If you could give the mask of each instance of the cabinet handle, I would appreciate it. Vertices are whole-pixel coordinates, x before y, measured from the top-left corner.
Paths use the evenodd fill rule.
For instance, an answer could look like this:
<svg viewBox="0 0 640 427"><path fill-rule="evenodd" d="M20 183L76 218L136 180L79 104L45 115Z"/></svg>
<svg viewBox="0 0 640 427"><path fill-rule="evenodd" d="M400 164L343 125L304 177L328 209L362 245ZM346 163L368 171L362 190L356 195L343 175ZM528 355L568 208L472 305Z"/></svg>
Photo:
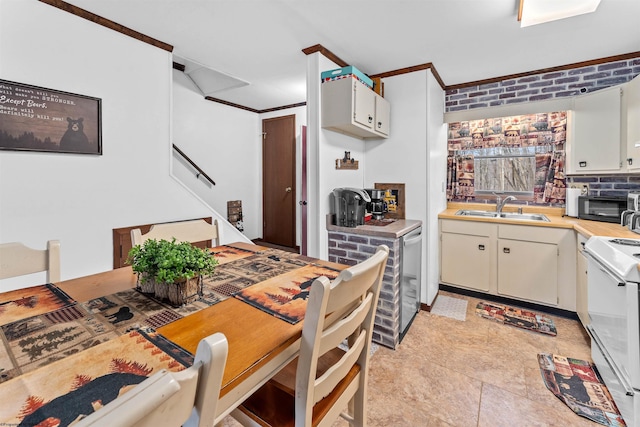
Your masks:
<svg viewBox="0 0 640 427"><path fill-rule="evenodd" d="M507 254L511 253L510 252L510 248L505 247L504 249L503 247L503 252Z"/></svg>
<svg viewBox="0 0 640 427"><path fill-rule="evenodd" d="M369 115L368 118L368 123L372 123L373 121L373 117Z"/></svg>
<svg viewBox="0 0 640 427"><path fill-rule="evenodd" d="M585 167L587 166L587 162L585 161L580 161L579 163L579 167Z"/></svg>
<svg viewBox="0 0 640 427"><path fill-rule="evenodd" d="M481 244L479 244L478 247L478 249L482 251L485 250L485 245Z"/></svg>
<svg viewBox="0 0 640 427"><path fill-rule="evenodd" d="M633 163L633 158L627 158L628 165L632 165Z"/></svg>
<svg viewBox="0 0 640 427"><path fill-rule="evenodd" d="M377 124L378 128L381 128L382 124L382 122L378 122Z"/></svg>

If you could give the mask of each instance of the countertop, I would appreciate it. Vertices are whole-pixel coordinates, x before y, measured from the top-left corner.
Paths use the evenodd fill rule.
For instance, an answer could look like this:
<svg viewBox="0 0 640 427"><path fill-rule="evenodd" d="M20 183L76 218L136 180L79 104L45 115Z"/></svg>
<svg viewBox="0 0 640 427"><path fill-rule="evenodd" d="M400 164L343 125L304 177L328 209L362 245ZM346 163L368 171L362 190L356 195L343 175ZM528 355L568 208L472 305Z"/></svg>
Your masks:
<svg viewBox="0 0 640 427"><path fill-rule="evenodd" d="M399 238L422 225L422 221L418 220L400 219L391 222L387 225L380 226L378 225L367 225L367 224L355 227L345 227L333 225L331 219L331 215L327 215L326 222L326 227L328 231L365 235L388 238Z"/></svg>
<svg viewBox="0 0 640 427"><path fill-rule="evenodd" d="M623 238L640 239L640 234L635 233L617 223L612 223L586 220L564 216L565 208L541 207L535 206L511 205L508 204L504 207L503 212L516 212L519 207L522 207L523 213L537 213L546 215L550 221L548 222L540 221L518 220L499 218L489 218L465 216L456 216L454 213L461 209L468 209L494 211L496 206L492 204L472 203L448 203L447 208L437 216L441 219L450 219L466 221L472 221L489 222L510 224L545 227L573 229L587 238L594 236L607 236Z"/></svg>

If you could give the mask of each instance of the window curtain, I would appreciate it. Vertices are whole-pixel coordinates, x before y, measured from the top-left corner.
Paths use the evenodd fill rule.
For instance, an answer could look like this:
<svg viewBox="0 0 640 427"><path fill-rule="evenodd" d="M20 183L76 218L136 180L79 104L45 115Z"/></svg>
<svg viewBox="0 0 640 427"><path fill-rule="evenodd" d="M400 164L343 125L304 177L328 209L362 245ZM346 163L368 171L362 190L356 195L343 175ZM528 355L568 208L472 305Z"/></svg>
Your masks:
<svg viewBox="0 0 640 427"><path fill-rule="evenodd" d="M536 203L565 203L566 197L566 184L564 166L564 160L565 156L564 151L560 150L548 153L536 154L536 172L535 174L536 180L534 188L534 199Z"/></svg>

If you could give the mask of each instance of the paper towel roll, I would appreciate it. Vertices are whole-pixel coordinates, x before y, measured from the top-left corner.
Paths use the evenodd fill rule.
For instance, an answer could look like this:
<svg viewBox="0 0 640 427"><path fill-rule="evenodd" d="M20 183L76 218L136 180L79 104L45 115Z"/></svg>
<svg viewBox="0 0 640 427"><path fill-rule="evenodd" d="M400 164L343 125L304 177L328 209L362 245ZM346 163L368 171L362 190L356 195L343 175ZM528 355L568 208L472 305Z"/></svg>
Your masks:
<svg viewBox="0 0 640 427"><path fill-rule="evenodd" d="M578 197L581 193L581 189L577 188L566 188L566 216L577 217L578 215Z"/></svg>

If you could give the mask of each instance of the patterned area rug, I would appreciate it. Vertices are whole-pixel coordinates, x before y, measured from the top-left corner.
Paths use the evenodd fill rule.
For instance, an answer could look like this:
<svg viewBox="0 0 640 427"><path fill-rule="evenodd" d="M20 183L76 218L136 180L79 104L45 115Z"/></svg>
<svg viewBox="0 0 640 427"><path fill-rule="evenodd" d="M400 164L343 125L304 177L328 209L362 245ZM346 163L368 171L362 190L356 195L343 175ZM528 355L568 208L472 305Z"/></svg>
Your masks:
<svg viewBox="0 0 640 427"><path fill-rule="evenodd" d="M506 325L514 326L552 336L557 336L557 331L555 325L552 319L544 315L534 312L522 309L491 303L483 302L479 302L476 307L476 313L482 317L500 322Z"/></svg>
<svg viewBox="0 0 640 427"><path fill-rule="evenodd" d="M603 425L613 427L622 427L626 425L616 406L612 397L594 365L587 361L546 353L538 354L538 360L543 380L547 388L577 414Z"/></svg>
<svg viewBox="0 0 640 427"><path fill-rule="evenodd" d="M468 301L464 299L450 297L443 295L438 295L433 306L430 311L430 313L462 321L466 321L466 314L468 303Z"/></svg>
<svg viewBox="0 0 640 427"><path fill-rule="evenodd" d="M136 330L104 343L56 362L48 370L37 370L9 381L2 385L2 395L12 397L0 399L0 425L51 426L67 426L80 418L93 412L113 400L132 386L141 382L149 376L162 369L173 371L180 371L193 364L193 357L186 351L166 340L149 328Z"/></svg>

